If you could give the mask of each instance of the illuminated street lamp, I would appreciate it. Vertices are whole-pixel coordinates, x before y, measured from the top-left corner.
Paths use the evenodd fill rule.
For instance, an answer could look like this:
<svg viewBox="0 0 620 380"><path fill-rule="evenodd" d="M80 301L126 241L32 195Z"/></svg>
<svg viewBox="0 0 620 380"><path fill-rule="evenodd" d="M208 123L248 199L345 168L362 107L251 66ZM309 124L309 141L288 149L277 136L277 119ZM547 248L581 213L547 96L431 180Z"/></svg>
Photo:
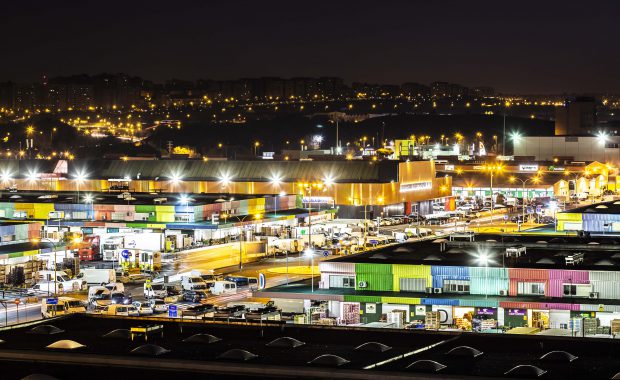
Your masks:
<svg viewBox="0 0 620 380"><path fill-rule="evenodd" d="M525 194L525 185L526 183L531 181L533 183L538 184L540 181L540 177L536 176L536 177L526 179L522 179L512 176L509 179L510 182L513 183L516 181L520 181L522 184L522 194L524 198L522 208L522 223L525 223L525 202L527 198ZM521 223L518 224L519 232L521 229Z"/></svg>
<svg viewBox="0 0 620 380"><path fill-rule="evenodd" d="M84 182L87 178L87 174L82 171L78 171L74 176L75 181L76 181L77 197L77 201L79 204L80 200L80 184Z"/></svg>
<svg viewBox="0 0 620 380"><path fill-rule="evenodd" d="M485 280L486 284L485 289L485 298L488 298L488 267L490 262L492 262L491 258L488 252L484 250L479 250L476 257L479 264L484 266L485 268Z"/></svg>
<svg viewBox="0 0 620 380"><path fill-rule="evenodd" d="M314 292L314 256L315 250L310 247L308 247L304 252L305 256L310 258L311 262L311 292Z"/></svg>
<svg viewBox="0 0 620 380"><path fill-rule="evenodd" d="M90 204L91 206L91 220L94 220L94 198L92 194L86 194L83 199L84 201L87 205Z"/></svg>
<svg viewBox="0 0 620 380"><path fill-rule="evenodd" d="M491 213L493 213L494 208L493 187L493 177L496 173L500 173L503 172L504 167L500 164L495 164L497 165L488 165L484 166L483 170L489 172L490 176L490 182L491 202L490 200L491 208Z"/></svg>

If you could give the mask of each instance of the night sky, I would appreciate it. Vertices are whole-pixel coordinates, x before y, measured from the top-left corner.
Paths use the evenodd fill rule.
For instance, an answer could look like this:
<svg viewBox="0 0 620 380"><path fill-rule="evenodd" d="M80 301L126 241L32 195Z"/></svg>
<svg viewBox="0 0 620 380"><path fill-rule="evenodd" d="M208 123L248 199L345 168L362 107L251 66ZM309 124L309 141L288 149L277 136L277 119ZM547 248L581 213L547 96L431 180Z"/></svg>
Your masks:
<svg viewBox="0 0 620 380"><path fill-rule="evenodd" d="M169 78L195 79L199 78L222 79L267 76L340 76L347 82L357 81L398 84L409 81L427 83L437 80L452 81L470 86L489 85L505 92L537 93L584 92L617 92L620 88L620 68L619 29L620 1L565 1L548 0L507 2L503 1L367 1L361 0L265 1L158 1L20 1L3 2L0 30L2 45L0 52L0 80L36 81L43 75L53 76L85 73L124 72L160 82Z"/></svg>

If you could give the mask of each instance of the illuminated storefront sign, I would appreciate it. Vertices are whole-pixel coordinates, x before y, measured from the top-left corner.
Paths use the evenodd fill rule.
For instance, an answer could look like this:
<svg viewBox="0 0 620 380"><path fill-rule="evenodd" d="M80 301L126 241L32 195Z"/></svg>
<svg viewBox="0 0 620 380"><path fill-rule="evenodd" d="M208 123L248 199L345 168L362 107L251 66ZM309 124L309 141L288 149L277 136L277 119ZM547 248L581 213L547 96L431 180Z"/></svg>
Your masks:
<svg viewBox="0 0 620 380"><path fill-rule="evenodd" d="M455 169L454 165L449 165L447 164L444 166L444 170L449 171L454 171Z"/></svg>
<svg viewBox="0 0 620 380"><path fill-rule="evenodd" d="M334 201L332 197L318 197L315 196L311 197L303 197L302 199L302 203L315 203L313 204L326 203L330 204Z"/></svg>
<svg viewBox="0 0 620 380"><path fill-rule="evenodd" d="M528 172L535 172L538 170L539 166L535 164L523 164L519 165L519 171Z"/></svg>
<svg viewBox="0 0 620 380"><path fill-rule="evenodd" d="M430 181L426 181L422 182L415 182L411 183L403 184L400 185L400 192L408 192L419 191L428 190L432 188L432 182Z"/></svg>

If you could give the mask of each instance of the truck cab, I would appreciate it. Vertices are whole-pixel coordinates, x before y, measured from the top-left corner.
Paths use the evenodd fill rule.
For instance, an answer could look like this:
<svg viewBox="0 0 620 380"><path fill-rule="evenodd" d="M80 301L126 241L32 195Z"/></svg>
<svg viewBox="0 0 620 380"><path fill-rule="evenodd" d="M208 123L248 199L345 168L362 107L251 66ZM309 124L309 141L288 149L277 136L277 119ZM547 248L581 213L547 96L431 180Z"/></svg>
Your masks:
<svg viewBox="0 0 620 380"><path fill-rule="evenodd" d="M123 247L123 240L124 240L122 236L114 236L105 240L103 244L103 261L114 261L118 260L118 254Z"/></svg>
<svg viewBox="0 0 620 380"><path fill-rule="evenodd" d="M101 260L102 256L100 246L100 237L95 235L91 236L86 236L83 241L77 244L77 252L79 257L81 261L92 261Z"/></svg>

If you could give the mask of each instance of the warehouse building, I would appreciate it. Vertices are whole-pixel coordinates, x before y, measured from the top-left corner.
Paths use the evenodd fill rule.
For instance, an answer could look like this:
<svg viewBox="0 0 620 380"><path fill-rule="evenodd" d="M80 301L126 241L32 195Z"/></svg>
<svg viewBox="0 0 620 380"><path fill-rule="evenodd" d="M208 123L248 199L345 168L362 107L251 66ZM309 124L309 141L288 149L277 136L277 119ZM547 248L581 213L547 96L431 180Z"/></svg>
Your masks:
<svg viewBox="0 0 620 380"><path fill-rule="evenodd" d="M584 335L584 319L593 319L609 333L614 320L620 321L620 272L615 267L620 261L620 255L611 240L602 240L593 245L573 237L559 238L528 236L515 237L495 235L477 235L474 241L449 241L445 239L424 242L408 243L326 261L319 264L321 274L315 288L278 286L258 293L256 296L289 299L303 299L325 302L328 313L338 324L365 324L379 322L391 322L401 327L409 323L412 327L429 325L429 312L436 312L441 326L470 330L525 327L541 330L552 328L564 330L566 335ZM400 311L400 317L393 314Z"/></svg>
<svg viewBox="0 0 620 380"><path fill-rule="evenodd" d="M251 161L153 160L41 161L0 160L0 170L2 185L20 190L112 192L127 191L131 193L169 193L238 195L301 195L305 204L309 203L335 206L339 207L339 214L344 217L370 218L382 215L406 214L412 211L431 214L435 203L448 204L451 196L451 176L436 176L434 161L421 161L401 162L393 160L289 161L257 160Z"/></svg>
<svg viewBox="0 0 620 380"><path fill-rule="evenodd" d="M561 212L557 214L557 227L558 231L573 232L583 231L595 234L616 234L620 233L620 201L610 201L586 206L569 210L570 211Z"/></svg>

